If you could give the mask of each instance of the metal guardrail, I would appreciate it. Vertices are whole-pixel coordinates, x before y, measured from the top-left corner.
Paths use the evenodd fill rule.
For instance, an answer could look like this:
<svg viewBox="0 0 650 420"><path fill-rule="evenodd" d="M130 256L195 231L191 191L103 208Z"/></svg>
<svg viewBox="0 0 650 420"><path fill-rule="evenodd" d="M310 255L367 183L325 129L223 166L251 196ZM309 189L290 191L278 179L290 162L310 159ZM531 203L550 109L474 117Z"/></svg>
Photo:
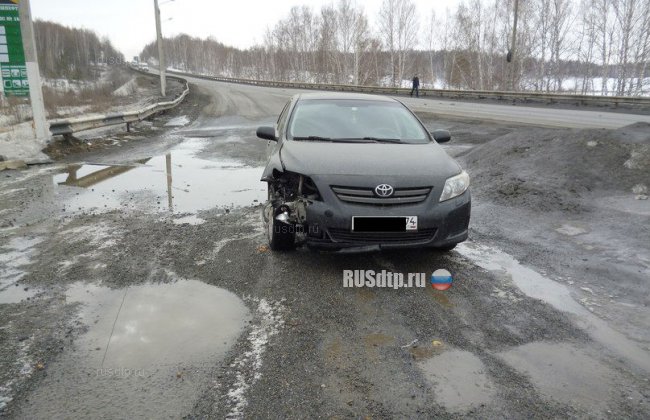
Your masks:
<svg viewBox="0 0 650 420"><path fill-rule="evenodd" d="M68 136L78 132L112 125L125 124L129 127L131 123L138 122L158 113L178 106L185 98L189 92L189 84L185 78L173 76L168 77L182 81L185 86L184 91L172 101L160 102L145 107L141 109L120 113L63 119L58 119L49 121L50 131L53 136L58 135ZM139 72L146 75L146 72Z"/></svg>
<svg viewBox="0 0 650 420"><path fill-rule="evenodd" d="M604 96L530 92L489 91L471 90L425 89L420 89L420 96L426 97L456 99L481 99L506 100L523 102L560 103L578 105L640 107L650 109L650 97L626 96ZM327 84L292 82L283 82L201 75L184 72L168 70L168 73L184 76L216 81L241 84L269 87L318 90L380 94L387 95L408 95L412 89L389 87L345 85L341 84Z"/></svg>

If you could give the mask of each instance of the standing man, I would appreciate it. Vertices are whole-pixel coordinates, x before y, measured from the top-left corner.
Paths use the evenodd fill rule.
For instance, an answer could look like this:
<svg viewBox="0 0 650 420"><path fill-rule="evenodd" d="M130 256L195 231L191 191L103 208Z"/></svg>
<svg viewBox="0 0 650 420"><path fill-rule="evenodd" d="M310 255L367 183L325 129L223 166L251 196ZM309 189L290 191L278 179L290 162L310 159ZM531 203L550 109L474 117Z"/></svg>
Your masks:
<svg viewBox="0 0 650 420"><path fill-rule="evenodd" d="M413 95L414 90L417 98L418 97L419 99L419 87L420 83L419 78L417 75L415 75L412 81L412 89L410 93L411 98Z"/></svg>

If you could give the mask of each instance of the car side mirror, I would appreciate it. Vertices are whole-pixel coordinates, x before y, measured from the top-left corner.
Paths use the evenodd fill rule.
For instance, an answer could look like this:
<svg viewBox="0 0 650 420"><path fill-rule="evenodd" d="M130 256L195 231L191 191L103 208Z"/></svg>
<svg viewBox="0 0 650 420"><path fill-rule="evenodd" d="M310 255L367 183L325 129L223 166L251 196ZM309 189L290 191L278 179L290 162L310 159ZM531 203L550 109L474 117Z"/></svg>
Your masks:
<svg viewBox="0 0 650 420"><path fill-rule="evenodd" d="M257 128L257 133L256 133L258 138L271 141L278 141L277 137L276 136L276 131L274 127L264 126Z"/></svg>
<svg viewBox="0 0 650 420"><path fill-rule="evenodd" d="M451 135L449 131L445 130L436 130L432 132L434 138L436 142L441 143L445 143L451 141Z"/></svg>

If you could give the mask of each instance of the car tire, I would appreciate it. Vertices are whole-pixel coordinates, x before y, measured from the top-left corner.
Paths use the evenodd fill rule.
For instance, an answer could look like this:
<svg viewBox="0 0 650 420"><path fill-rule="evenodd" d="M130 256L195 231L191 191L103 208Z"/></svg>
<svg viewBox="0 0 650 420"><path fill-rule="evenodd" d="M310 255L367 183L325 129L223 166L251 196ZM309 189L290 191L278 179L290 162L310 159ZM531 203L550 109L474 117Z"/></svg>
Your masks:
<svg viewBox="0 0 650 420"><path fill-rule="evenodd" d="M274 251L289 251L295 249L295 232L291 225L275 220L275 218L271 218L267 224L267 236L270 249Z"/></svg>
<svg viewBox="0 0 650 420"><path fill-rule="evenodd" d="M266 226L266 230L269 247L272 251L289 251L295 249L295 229L292 229L291 225L281 222L275 219L277 215L275 210L270 203L268 205L264 219ZM271 196L271 192L269 189L269 199Z"/></svg>

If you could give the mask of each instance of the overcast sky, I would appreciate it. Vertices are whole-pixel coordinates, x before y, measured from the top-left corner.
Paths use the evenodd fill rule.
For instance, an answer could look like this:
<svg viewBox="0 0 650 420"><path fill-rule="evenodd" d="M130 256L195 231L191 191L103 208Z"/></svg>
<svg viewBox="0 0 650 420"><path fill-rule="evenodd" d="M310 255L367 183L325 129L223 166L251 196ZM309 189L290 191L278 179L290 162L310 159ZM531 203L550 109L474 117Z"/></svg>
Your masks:
<svg viewBox="0 0 650 420"><path fill-rule="evenodd" d="M262 42L265 29L287 15L293 5L309 5L316 9L325 4L335 4L337 0L176 0L160 0L164 35L169 36L184 33L200 37L212 36L227 45L243 48ZM49 20L71 26L88 28L110 38L114 45L129 58L139 53L144 45L155 39L155 25L153 9L153 0L62 0L58 1L46 0L32 0L32 13L37 18ZM461 0L414 0L418 8L421 22L427 22L433 8L440 15L444 14L447 7L453 10ZM382 0L358 0L357 3L364 8L373 25ZM172 21L164 21L172 17Z"/></svg>

